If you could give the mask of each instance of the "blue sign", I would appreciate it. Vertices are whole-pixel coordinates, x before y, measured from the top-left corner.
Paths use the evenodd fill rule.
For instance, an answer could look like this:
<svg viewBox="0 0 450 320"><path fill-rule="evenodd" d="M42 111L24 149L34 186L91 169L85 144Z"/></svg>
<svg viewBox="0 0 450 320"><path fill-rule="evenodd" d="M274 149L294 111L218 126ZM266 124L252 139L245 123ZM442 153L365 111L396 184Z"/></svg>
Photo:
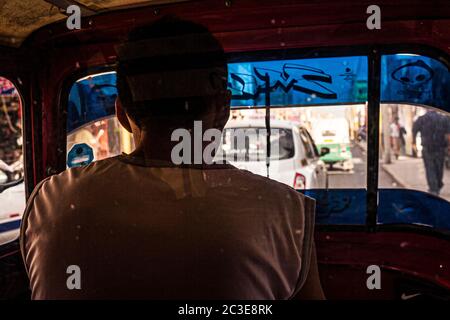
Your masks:
<svg viewBox="0 0 450 320"><path fill-rule="evenodd" d="M309 59L285 60L264 61L237 63L228 64L228 87L232 94L231 106L234 107L310 105L327 105L363 103L367 101L368 62L366 56L317 58Z"/></svg>
<svg viewBox="0 0 450 320"><path fill-rule="evenodd" d="M354 56L352 57L340 57L265 61L232 63L228 64L228 87L232 94L231 107L262 107L267 105L276 106L307 105L326 105L363 103L367 101L368 60L366 56ZM114 106L117 95L115 71L86 78L76 82L71 89L69 97L67 127L69 133L87 123L112 114L116 111Z"/></svg>
<svg viewBox="0 0 450 320"><path fill-rule="evenodd" d="M113 114L115 113L115 101L117 96L116 81L116 76L115 72L109 72L100 74L77 81L72 87L69 94L67 130L69 133L85 124Z"/></svg>
<svg viewBox="0 0 450 320"><path fill-rule="evenodd" d="M381 66L382 66L381 79L381 101L387 103L408 103L431 106L450 112L450 73L447 67L441 62L425 56L406 54L382 55Z"/></svg>
<svg viewBox="0 0 450 320"><path fill-rule="evenodd" d="M67 162L67 166L70 168L74 167L83 166L91 163L94 159L93 149L88 144L84 143L79 143L81 144L76 144L72 147L68 153Z"/></svg>

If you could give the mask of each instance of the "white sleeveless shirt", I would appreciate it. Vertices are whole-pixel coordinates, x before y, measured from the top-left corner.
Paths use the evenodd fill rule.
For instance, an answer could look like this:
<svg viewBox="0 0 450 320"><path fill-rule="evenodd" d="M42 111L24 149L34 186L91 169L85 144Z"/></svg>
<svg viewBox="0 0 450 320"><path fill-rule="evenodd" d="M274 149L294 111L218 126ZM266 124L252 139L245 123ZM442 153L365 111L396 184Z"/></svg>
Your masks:
<svg viewBox="0 0 450 320"><path fill-rule="evenodd" d="M314 201L283 184L227 165L212 165L200 168L167 167L157 163L145 163L139 159L121 155L77 168L73 168L48 178L37 186L28 201L21 228L21 250L30 279L33 299L288 299L297 293L305 280L308 271L314 220ZM69 290L67 286L68 268L71 264L79 267L81 289Z"/></svg>

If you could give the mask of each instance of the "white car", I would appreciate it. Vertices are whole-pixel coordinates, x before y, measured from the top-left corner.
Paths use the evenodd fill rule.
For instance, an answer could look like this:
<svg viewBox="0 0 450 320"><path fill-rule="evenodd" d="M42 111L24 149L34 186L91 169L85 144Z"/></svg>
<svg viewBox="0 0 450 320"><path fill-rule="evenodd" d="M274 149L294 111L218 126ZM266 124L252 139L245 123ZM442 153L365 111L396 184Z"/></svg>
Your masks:
<svg viewBox="0 0 450 320"><path fill-rule="evenodd" d="M267 131L264 120L231 120L226 124L222 137L222 143L217 155L216 159L224 159L234 166L278 181L288 185L298 190L313 189L322 189L328 187L328 176L325 164L320 159L320 155L308 131L300 124L288 121L271 121L271 152L268 164L266 160ZM324 149L322 155L326 153L328 149Z"/></svg>
<svg viewBox="0 0 450 320"><path fill-rule="evenodd" d="M8 188L0 193L0 244L3 244L9 242L18 238L21 219L26 205L25 200L25 187L23 181L18 184L14 186Z"/></svg>

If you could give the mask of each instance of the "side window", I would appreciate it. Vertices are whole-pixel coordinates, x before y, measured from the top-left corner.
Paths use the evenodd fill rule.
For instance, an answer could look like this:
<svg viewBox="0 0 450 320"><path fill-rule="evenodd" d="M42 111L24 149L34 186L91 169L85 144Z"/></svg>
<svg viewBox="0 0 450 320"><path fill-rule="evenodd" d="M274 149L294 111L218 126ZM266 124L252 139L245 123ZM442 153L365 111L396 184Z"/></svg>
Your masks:
<svg viewBox="0 0 450 320"><path fill-rule="evenodd" d="M379 176L380 200L378 219L382 224L418 224L450 231L450 216L446 213L450 212L450 113L442 110L449 110L450 102L450 75L447 67L440 62L425 56L400 54L383 56L382 60L381 123Z"/></svg>
<svg viewBox="0 0 450 320"><path fill-rule="evenodd" d="M298 154L300 158L300 159L304 159L306 157L307 153L307 152L306 148L304 144L301 140L300 135L300 129L299 127L295 127L293 131L294 133L298 138L299 139L298 144Z"/></svg>
<svg viewBox="0 0 450 320"><path fill-rule="evenodd" d="M20 97L12 82L4 78L0 77L0 245L11 241L17 238L19 234L20 221L25 207L25 189L23 177L24 173L23 165L22 142L22 114Z"/></svg>
<svg viewBox="0 0 450 320"><path fill-rule="evenodd" d="M313 147L308 138L303 128L299 131L301 141L306 151L306 157L309 159L313 159L315 155L314 156L314 152Z"/></svg>
<svg viewBox="0 0 450 320"><path fill-rule="evenodd" d="M305 131L305 135L306 135L310 144L312 148L312 151L314 155L314 158L316 158L320 157L320 154L318 150L316 145L315 145L314 141L311 136L307 131Z"/></svg>
<svg viewBox="0 0 450 320"><path fill-rule="evenodd" d="M121 127L115 115L115 102L117 95L117 91L115 85L115 73L111 72L93 75L83 78L75 82L70 90L68 106L67 136L68 166L99 160L117 155L123 152L130 153L134 148L133 140L131 134ZM92 159L90 159L83 153L79 162L71 158L70 150L77 150L80 145L84 153L88 151L92 153Z"/></svg>

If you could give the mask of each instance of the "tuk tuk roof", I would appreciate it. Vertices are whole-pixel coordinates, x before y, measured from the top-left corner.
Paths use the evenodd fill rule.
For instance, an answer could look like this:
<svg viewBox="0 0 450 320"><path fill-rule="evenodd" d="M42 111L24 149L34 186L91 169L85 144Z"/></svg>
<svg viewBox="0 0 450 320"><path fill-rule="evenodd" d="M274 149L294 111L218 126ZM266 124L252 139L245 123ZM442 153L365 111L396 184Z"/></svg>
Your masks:
<svg viewBox="0 0 450 320"><path fill-rule="evenodd" d="M70 5L79 5L82 16L86 17L114 10L118 10L126 8L133 8L143 6L149 6L188 1L186 0L75 0L29 0L25 1L19 0L7 0L0 6L0 44L17 47L22 43L24 39L34 31L46 25L63 20L67 18L66 8Z"/></svg>
<svg viewBox="0 0 450 320"><path fill-rule="evenodd" d="M126 11L134 14L129 15L113 16L118 20L133 24L145 20L152 19L152 16L165 13L177 13L183 16L206 24L214 32L230 31L238 29L245 30L268 29L272 27L319 26L338 24L343 28L350 23L365 23L368 16L365 9L373 3L369 1L348 0L344 1L308 1L242 0L236 1L212 0L59 0L8 0L0 8L0 44L5 46L18 47L34 32L50 24L54 24L65 27L58 32L68 32L64 21L67 17L66 8L72 4L78 5L81 10L82 17L91 19L96 16L103 16L112 11ZM376 3L381 9L382 21L412 21L450 19L450 8L448 0L427 1L423 0L399 0L393 5L391 1L381 0ZM110 26L121 22L101 19L97 22L106 23ZM90 19L89 29L95 28ZM141 10L146 6L151 10Z"/></svg>

